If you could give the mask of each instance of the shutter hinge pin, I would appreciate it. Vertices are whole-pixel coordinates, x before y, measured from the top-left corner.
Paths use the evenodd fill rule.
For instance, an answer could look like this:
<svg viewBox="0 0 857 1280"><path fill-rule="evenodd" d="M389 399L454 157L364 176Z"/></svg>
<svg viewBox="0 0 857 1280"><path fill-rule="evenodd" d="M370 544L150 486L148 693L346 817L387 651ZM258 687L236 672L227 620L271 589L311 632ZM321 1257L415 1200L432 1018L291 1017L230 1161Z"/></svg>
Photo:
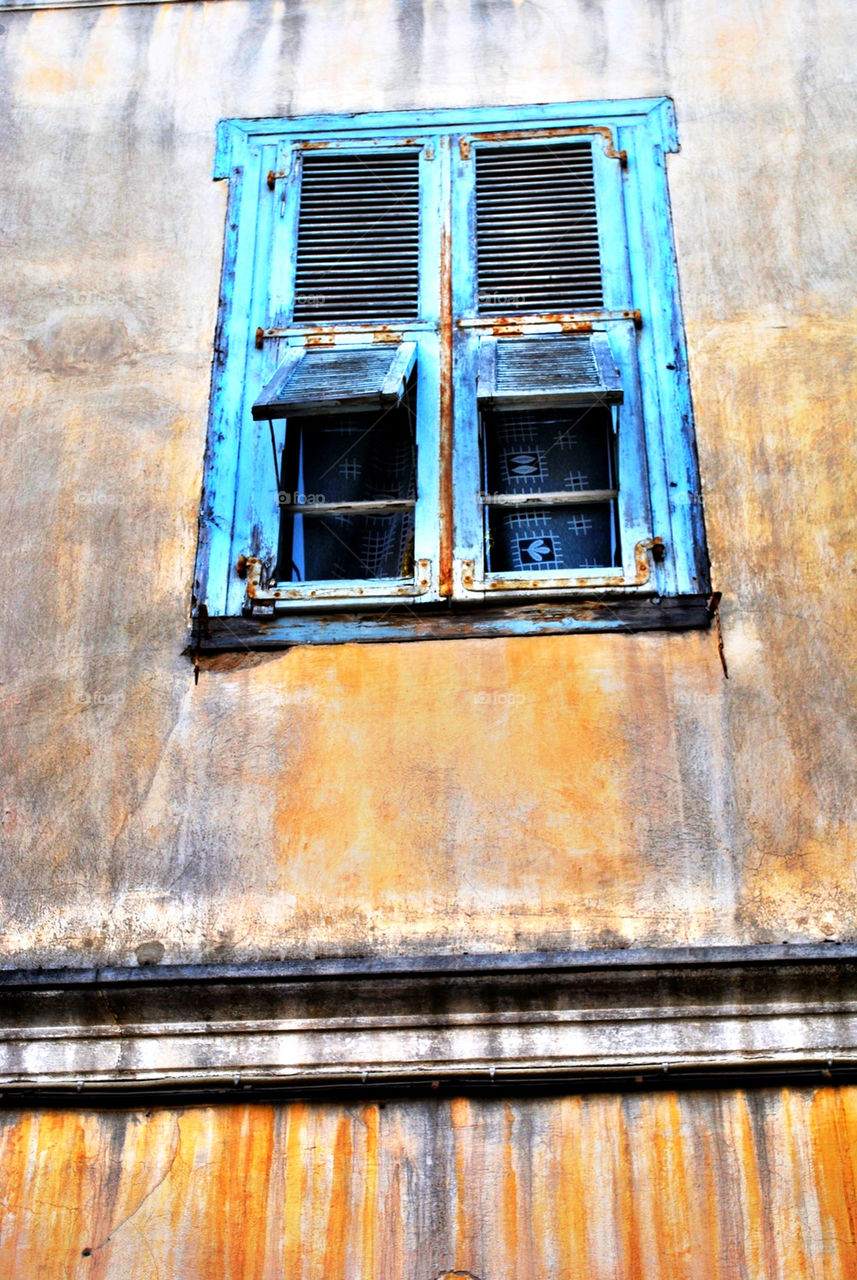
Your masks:
<svg viewBox="0 0 857 1280"><path fill-rule="evenodd" d="M270 170L267 175L267 186L270 191L274 191L276 181L288 177L290 171L276 171Z"/></svg>
<svg viewBox="0 0 857 1280"><path fill-rule="evenodd" d="M266 336L265 331L260 325L256 330L255 335L255 348L258 350L262 350L265 337Z"/></svg>

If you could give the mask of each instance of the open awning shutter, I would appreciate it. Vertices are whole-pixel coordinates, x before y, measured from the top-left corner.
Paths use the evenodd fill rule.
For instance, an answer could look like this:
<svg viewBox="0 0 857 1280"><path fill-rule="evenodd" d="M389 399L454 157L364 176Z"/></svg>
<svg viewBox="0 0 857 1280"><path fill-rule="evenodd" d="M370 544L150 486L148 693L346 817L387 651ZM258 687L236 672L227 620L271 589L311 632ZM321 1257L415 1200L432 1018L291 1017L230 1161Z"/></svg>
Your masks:
<svg viewBox="0 0 857 1280"><path fill-rule="evenodd" d="M623 394L619 375L615 366L606 333L574 335L547 335L519 338L482 338L480 345L477 393L480 407L519 405L529 407L622 402Z"/></svg>
<svg viewBox="0 0 857 1280"><path fill-rule="evenodd" d="M252 405L253 419L265 420L366 408L387 408L401 401L416 358L416 343L408 342L392 346L381 344L357 347L350 346L321 349L291 348L282 364Z"/></svg>

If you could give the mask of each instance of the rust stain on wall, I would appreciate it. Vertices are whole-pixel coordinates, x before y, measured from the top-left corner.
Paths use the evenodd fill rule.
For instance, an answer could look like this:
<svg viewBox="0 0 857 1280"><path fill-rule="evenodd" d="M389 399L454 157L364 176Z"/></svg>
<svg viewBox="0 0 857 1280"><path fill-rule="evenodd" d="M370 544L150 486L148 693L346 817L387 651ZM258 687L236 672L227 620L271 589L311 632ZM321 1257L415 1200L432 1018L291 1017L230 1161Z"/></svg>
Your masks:
<svg viewBox="0 0 857 1280"><path fill-rule="evenodd" d="M857 1087L786 1090L722 1091L528 1100L431 1099L364 1104L237 1105L150 1111L5 1114L0 1134L5 1196L0 1221L0 1274L14 1276L155 1280L167 1275L189 1280L373 1280L427 1280L450 1271L471 1272L485 1280L578 1280L728 1280L788 1276L789 1280L852 1280L857 1270Z"/></svg>
<svg viewBox="0 0 857 1280"><path fill-rule="evenodd" d="M344 1114L339 1117L332 1151L324 1153L324 1157L331 1160L332 1187L330 1195L326 1239L323 1254L323 1274L330 1276L347 1274L346 1262L347 1256L346 1250L350 1210L352 1206L352 1132L353 1118Z"/></svg>

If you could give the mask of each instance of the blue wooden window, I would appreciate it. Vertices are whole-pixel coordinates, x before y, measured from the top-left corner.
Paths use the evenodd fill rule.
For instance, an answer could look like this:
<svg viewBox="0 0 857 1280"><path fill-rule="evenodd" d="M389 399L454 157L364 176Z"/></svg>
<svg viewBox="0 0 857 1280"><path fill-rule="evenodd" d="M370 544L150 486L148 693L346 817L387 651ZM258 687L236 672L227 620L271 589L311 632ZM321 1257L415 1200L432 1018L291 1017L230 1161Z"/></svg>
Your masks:
<svg viewBox="0 0 857 1280"><path fill-rule="evenodd" d="M197 639L214 647L260 644L704 624L709 587L664 160L676 143L672 105L663 100L221 123L215 176L230 181L226 244L197 573L197 598L207 619Z"/></svg>

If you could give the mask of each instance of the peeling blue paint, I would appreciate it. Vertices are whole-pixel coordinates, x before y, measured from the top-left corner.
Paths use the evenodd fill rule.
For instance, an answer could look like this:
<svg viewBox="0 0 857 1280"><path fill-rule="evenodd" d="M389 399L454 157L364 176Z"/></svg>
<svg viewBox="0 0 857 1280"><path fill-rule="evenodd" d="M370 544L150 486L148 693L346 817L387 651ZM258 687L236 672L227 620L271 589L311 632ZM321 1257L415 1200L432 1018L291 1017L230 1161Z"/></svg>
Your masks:
<svg viewBox="0 0 857 1280"><path fill-rule="evenodd" d="M460 566L480 561L482 536L475 378L478 347L473 200L473 134L574 129L592 147L604 281L604 312L591 323L608 331L625 390L619 430L620 506L624 565L618 578L600 570L574 578L508 581L501 591L510 608L577 583L588 593L700 598L709 588L684 340L663 153L679 149L673 103L667 98L523 107L220 121L213 176L230 180L230 191L197 577L211 616L237 616L244 602L244 584L234 571L239 554L274 564L279 516L268 440L251 420L250 404L277 367L283 344L303 343L307 336L290 328L299 192L297 150L302 141L353 150L355 143L410 145L421 151L420 319L413 329L395 325L401 339L417 343L419 484L415 559L433 563L431 587L407 607L421 609L444 596L441 540L443 451L452 445L455 576L451 592L474 605L481 595L467 587ZM442 228L451 236L454 364L454 419L445 424L441 406ZM652 538L661 539L667 553L640 576L633 550ZM299 642L325 641L330 628L304 617L293 636ZM301 599L276 602L287 614L276 630L289 642L288 610L311 606L309 587ZM359 605L360 583L337 583L340 604ZM354 627L354 638L375 637L376 627ZM276 333L258 349L256 328ZM456 319L476 318L477 328L462 330ZM538 629L522 617L515 630ZM498 593L485 591L486 602L499 603ZM610 626L604 614L597 617L598 630ZM282 175L270 190L268 171ZM643 323L620 319L638 312Z"/></svg>

